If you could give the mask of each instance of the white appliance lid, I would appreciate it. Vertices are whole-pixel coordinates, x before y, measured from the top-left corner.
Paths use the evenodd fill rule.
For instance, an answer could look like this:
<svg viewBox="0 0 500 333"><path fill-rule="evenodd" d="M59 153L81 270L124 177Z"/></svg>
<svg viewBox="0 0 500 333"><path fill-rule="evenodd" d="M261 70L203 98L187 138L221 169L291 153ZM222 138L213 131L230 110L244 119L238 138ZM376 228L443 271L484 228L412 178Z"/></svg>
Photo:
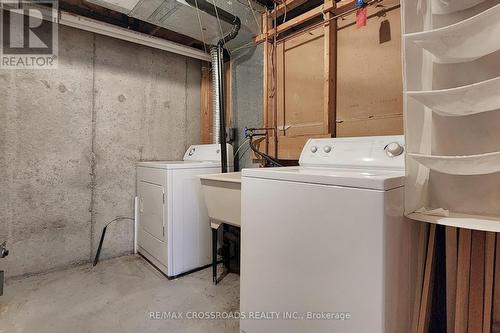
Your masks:
<svg viewBox="0 0 500 333"><path fill-rule="evenodd" d="M151 161L149 162L139 162L137 165L140 167L145 167L163 169L184 169L207 168L220 167L220 162L210 161Z"/></svg>
<svg viewBox="0 0 500 333"><path fill-rule="evenodd" d="M403 186L405 173L404 162L404 136L376 136L374 137L332 138L322 139L310 139L305 145L300 158L300 167L249 169L243 169L242 177L247 177L289 181L359 188L381 190L387 190ZM387 148L391 144L392 148L401 146L401 153L394 157Z"/></svg>
<svg viewBox="0 0 500 333"><path fill-rule="evenodd" d="M388 190L403 186L405 173L404 171L376 169L346 169L326 168L304 167L286 167L284 168L273 168L245 169L241 172L243 177L277 180L316 184L346 187L379 190Z"/></svg>
<svg viewBox="0 0 500 333"><path fill-rule="evenodd" d="M206 145L194 145L190 146L184 155L183 161L153 161L139 162L137 166L164 169L211 168L221 166L221 144L208 144ZM228 166L233 167L233 149L231 145L227 143Z"/></svg>

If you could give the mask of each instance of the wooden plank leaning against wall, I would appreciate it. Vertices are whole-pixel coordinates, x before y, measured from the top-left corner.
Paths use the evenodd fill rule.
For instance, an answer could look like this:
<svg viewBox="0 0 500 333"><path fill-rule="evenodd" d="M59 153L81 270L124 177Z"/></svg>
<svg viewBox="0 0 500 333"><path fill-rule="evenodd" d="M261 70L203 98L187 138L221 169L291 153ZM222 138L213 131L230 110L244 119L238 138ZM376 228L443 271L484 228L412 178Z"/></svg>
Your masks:
<svg viewBox="0 0 500 333"><path fill-rule="evenodd" d="M359 29L355 26L355 13L346 16L341 20L331 20L333 16L352 7L352 1L339 2L339 11L335 11L335 3L327 0L324 5L303 14L272 29L266 31L266 26L272 26L272 13L265 22L263 35L273 36L276 30L282 31L297 23L303 23L321 14L326 22L279 41L274 48L273 39L257 36L256 41L264 41L265 58L264 71L268 73L264 80L265 101L263 107L264 127L278 127L278 158L283 159L298 159L303 146L309 137L319 137L403 134L400 9L398 0L387 0L383 2L384 8L369 7L369 26ZM270 138L266 151L274 156L274 140Z"/></svg>

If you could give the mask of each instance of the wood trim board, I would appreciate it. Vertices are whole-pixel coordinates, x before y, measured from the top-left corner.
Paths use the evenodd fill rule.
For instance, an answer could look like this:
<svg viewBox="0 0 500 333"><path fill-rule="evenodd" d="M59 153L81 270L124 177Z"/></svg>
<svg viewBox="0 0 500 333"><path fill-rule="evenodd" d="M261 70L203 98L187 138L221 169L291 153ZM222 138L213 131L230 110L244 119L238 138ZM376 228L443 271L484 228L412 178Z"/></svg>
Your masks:
<svg viewBox="0 0 500 333"><path fill-rule="evenodd" d="M470 282L469 295L468 328L468 332L482 332L483 327L484 305L485 259L485 232L481 231L476 231L472 231L471 250L471 259Z"/></svg>
<svg viewBox="0 0 500 333"><path fill-rule="evenodd" d="M460 229L459 234L458 266L457 271L457 288L454 333L467 333L468 323L469 292L470 278L471 250L472 234L471 230L465 229Z"/></svg>
<svg viewBox="0 0 500 333"><path fill-rule="evenodd" d="M456 299L457 279L458 242L458 232L457 228L451 227L446 227L445 230L446 271L446 286L447 326L448 333L454 333L455 309Z"/></svg>
<svg viewBox="0 0 500 333"><path fill-rule="evenodd" d="M426 259L425 269L422 292L422 298L420 308L420 312L419 316L417 333L426 333L429 331L429 327L432 303L434 279L434 275L436 256L436 225L432 224L430 227L428 245Z"/></svg>

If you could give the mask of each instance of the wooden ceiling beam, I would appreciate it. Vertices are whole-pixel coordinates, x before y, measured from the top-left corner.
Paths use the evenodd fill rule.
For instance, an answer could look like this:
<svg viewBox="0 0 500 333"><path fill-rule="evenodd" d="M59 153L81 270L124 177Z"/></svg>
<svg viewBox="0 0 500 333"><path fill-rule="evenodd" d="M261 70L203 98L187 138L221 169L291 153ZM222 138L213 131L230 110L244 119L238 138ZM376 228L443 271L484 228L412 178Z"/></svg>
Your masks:
<svg viewBox="0 0 500 333"><path fill-rule="evenodd" d="M356 8L356 1L350 0L342 1L336 5L334 1L330 0L325 0L325 3L322 5L314 8L294 18L279 25L275 28L270 29L265 33L258 35L254 38L254 42L258 44L273 37L276 34L280 34L308 21L326 13L330 13L334 16L343 14ZM265 20L273 17L268 14L263 14Z"/></svg>
<svg viewBox="0 0 500 333"><path fill-rule="evenodd" d="M279 17L285 14L286 12L291 10L307 2L307 0L286 0L276 7L276 10L272 10L270 13L270 17L274 17L276 12L276 17Z"/></svg>

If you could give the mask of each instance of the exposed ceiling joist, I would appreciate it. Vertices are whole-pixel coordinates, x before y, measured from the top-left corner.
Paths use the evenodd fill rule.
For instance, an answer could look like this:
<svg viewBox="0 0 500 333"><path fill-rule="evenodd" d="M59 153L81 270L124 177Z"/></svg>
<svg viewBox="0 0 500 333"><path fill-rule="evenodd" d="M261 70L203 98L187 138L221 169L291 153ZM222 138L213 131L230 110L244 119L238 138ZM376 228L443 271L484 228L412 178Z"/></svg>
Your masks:
<svg viewBox="0 0 500 333"><path fill-rule="evenodd" d="M127 29L121 28L116 26L91 19L68 13L61 11L59 17L59 24L70 26L75 28L92 32L131 42L182 55L189 57L206 61L210 61L210 55L200 50L180 44Z"/></svg>
<svg viewBox="0 0 500 333"><path fill-rule="evenodd" d="M202 42L190 37L143 21L126 15L120 12L100 6L96 5L84 0L59 0L59 8L64 11L72 13L117 26L153 36L200 49L203 49Z"/></svg>

